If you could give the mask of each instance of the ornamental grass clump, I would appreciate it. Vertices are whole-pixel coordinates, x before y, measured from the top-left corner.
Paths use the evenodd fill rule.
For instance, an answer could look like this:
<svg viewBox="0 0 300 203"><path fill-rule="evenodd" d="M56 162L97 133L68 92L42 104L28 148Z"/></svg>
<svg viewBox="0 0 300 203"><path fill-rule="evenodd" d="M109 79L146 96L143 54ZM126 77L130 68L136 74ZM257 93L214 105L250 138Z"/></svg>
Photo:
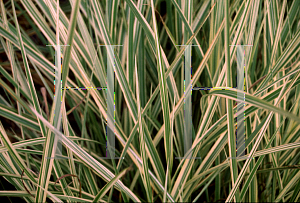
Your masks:
<svg viewBox="0 0 300 203"><path fill-rule="evenodd" d="M86 0L39 0L35 1L19 0L0 0L0 194L8 202L221 202L300 202L300 77L300 1L257 0L253 1L205 0L112 0L108 1Z"/></svg>

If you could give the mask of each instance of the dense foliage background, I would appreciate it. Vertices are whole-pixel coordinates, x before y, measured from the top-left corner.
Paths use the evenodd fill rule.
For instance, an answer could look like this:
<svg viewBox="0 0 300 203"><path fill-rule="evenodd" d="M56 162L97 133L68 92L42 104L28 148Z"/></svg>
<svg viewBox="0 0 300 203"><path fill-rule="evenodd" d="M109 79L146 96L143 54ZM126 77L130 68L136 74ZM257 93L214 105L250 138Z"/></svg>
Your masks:
<svg viewBox="0 0 300 203"><path fill-rule="evenodd" d="M6 201L46 202L189 202L193 201L210 202L295 202L300 201L300 118L299 114L300 72L300 1L255 0L251 1L231 0L100 0L60 0L58 5L58 0L0 0L0 35L0 196L5 196ZM116 156L124 159L100 159L106 156L106 93L100 90L62 90L62 99L54 91L55 49L54 44L70 45L62 48L62 86L73 87L104 87L107 81L114 81L115 95L115 118ZM245 48L245 135L246 155L239 159L228 157L236 157L235 121L237 93L236 87L237 46L242 44L252 45ZM226 90L215 88L204 90L194 90L192 94L192 155L202 159L175 159L184 156L184 144L188 138L184 135L184 85L197 87L226 87ZM185 47L180 45L192 44L192 75L191 84L184 84ZM54 156L56 149L55 139L58 135L62 137L64 159L48 159ZM106 79L107 61L114 61L115 77ZM114 58L101 45L122 45L115 48ZM54 115L60 109L62 130L57 125Z"/></svg>

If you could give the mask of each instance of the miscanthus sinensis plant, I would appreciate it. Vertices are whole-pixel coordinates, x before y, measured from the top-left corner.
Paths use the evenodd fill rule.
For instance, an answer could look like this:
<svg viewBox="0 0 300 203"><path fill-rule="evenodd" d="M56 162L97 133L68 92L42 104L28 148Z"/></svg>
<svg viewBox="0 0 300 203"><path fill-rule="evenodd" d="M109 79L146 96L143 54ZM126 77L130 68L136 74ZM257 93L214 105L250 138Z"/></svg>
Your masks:
<svg viewBox="0 0 300 203"><path fill-rule="evenodd" d="M293 202L300 201L300 119L299 115L300 85L300 61L300 1L255 0L251 1L223 0L61 0L0 0L0 11L0 156L1 196L5 196L5 201L48 202L215 202ZM107 139L106 130L107 90L88 89L74 90L62 89L60 98L60 79L62 87L104 87L108 84L114 84L115 140L115 155L125 159L105 159ZM245 155L236 158L236 102L245 102L243 120ZM191 96L191 132L185 135L185 91L188 86L210 88L193 90ZM242 51L244 75L242 92L236 89L239 45L246 45ZM53 158L59 145L55 140L59 135L63 148L60 158ZM192 69L191 80L185 80L185 65L190 65ZM185 145L196 159L176 158L185 156ZM113 64L114 76L107 74L108 63ZM190 48L192 55L186 54L186 47L177 45L194 45ZM55 70L59 73L54 91ZM110 50L104 45L119 45ZM62 45L59 59L57 44ZM237 97L237 92L244 95L242 99ZM61 73L57 67L61 63Z"/></svg>

